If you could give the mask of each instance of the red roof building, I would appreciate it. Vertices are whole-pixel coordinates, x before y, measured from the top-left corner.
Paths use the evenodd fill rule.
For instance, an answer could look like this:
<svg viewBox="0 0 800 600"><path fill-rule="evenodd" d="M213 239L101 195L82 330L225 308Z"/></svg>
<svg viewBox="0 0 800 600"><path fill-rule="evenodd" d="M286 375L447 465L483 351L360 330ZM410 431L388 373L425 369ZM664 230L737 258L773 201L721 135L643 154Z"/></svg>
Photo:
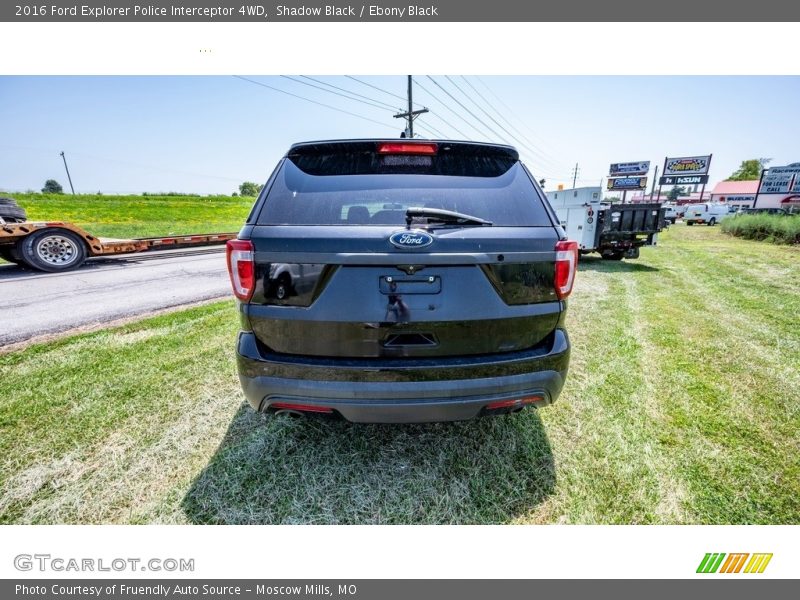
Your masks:
<svg viewBox="0 0 800 600"><path fill-rule="evenodd" d="M743 181L724 181L717 183L711 192L711 202L724 202L732 206L748 208L752 206L755 200L759 182L758 180L747 180Z"/></svg>

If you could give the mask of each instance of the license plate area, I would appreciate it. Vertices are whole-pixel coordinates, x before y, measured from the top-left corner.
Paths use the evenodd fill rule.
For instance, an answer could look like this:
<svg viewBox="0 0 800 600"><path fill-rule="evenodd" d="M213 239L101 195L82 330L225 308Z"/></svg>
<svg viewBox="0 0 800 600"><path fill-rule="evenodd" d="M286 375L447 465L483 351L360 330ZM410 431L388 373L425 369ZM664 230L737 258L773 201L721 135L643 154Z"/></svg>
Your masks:
<svg viewBox="0 0 800 600"><path fill-rule="evenodd" d="M441 276L419 276L413 277L381 276L379 283L380 292L385 295L404 295L439 294L441 291Z"/></svg>

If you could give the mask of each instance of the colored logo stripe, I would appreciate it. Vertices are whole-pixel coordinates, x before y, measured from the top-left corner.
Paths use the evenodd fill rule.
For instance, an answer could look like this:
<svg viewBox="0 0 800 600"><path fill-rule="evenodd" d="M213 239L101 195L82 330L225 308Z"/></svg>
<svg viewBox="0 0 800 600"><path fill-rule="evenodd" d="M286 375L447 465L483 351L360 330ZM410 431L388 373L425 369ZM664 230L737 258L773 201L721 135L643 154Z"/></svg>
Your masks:
<svg viewBox="0 0 800 600"><path fill-rule="evenodd" d="M763 553L759 554L753 554L744 571L746 573L763 573L771 559L773 555L772 553Z"/></svg>
<svg viewBox="0 0 800 600"><path fill-rule="evenodd" d="M720 571L722 573L739 573L746 560L750 553L733 553L728 555L728 557L723 564Z"/></svg>
<svg viewBox="0 0 800 600"><path fill-rule="evenodd" d="M763 573L771 559L773 555L772 553L758 553L751 555L748 553L732 553L727 555L727 560L725 553L706 553L696 571L698 573L741 573L744 566L744 573ZM750 557L749 561L746 560Z"/></svg>
<svg viewBox="0 0 800 600"><path fill-rule="evenodd" d="M697 569L696 573L716 573L721 563L725 556L725 553L707 553L704 557Z"/></svg>

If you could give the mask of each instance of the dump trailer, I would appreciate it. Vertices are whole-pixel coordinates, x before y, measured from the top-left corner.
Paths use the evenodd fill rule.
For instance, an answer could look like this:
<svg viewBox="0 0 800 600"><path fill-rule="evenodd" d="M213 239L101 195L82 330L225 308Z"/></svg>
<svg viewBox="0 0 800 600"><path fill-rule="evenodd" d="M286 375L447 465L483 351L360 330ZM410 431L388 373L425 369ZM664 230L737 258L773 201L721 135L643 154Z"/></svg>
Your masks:
<svg viewBox="0 0 800 600"><path fill-rule="evenodd" d="M547 196L561 223L569 239L577 241L581 255L597 251L604 259L616 260L638 258L640 246L657 244L657 234L666 227L666 209L660 203L614 204L602 201L602 189L598 187L580 188L547 192Z"/></svg>
<svg viewBox="0 0 800 600"><path fill-rule="evenodd" d="M75 224L64 222L7 222L0 215L0 258L15 263L45 272L60 272L78 268L89 257L107 256L167 249L222 244L236 237L236 233L199 234L151 238L117 239L96 237Z"/></svg>

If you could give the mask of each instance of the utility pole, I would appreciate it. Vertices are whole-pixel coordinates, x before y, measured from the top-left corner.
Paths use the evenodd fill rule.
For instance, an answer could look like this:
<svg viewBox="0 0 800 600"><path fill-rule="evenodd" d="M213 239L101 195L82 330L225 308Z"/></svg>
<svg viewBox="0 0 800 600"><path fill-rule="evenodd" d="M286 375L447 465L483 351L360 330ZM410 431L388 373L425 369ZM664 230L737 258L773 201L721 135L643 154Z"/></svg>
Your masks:
<svg viewBox="0 0 800 600"><path fill-rule="evenodd" d="M650 201L652 202L655 189L656 181L658 178L659 167L657 164L655 167L655 173L653 181L651 187L650 197Z"/></svg>
<svg viewBox="0 0 800 600"><path fill-rule="evenodd" d="M577 162L573 171L573 189L575 189L576 184L577 176L579 172L579 166Z"/></svg>
<svg viewBox="0 0 800 600"><path fill-rule="evenodd" d="M762 168L760 177L753 204L751 208L755 208L757 203L760 190L760 189L762 185L765 174L767 170Z"/></svg>
<svg viewBox="0 0 800 600"><path fill-rule="evenodd" d="M408 110L407 112L394 115L394 118L404 118L408 121L406 130L404 133L403 137L412 138L414 137L413 124L414 119L421 114L429 112L428 108L424 108L416 111L413 110L413 89L412 91L413 84L412 75L407 75L408 89L407 93L408 99Z"/></svg>
<svg viewBox="0 0 800 600"><path fill-rule="evenodd" d="M64 151L63 150L60 154L64 162L65 168L72 193L74 196L75 194L74 188L73 186L67 164Z"/></svg>

